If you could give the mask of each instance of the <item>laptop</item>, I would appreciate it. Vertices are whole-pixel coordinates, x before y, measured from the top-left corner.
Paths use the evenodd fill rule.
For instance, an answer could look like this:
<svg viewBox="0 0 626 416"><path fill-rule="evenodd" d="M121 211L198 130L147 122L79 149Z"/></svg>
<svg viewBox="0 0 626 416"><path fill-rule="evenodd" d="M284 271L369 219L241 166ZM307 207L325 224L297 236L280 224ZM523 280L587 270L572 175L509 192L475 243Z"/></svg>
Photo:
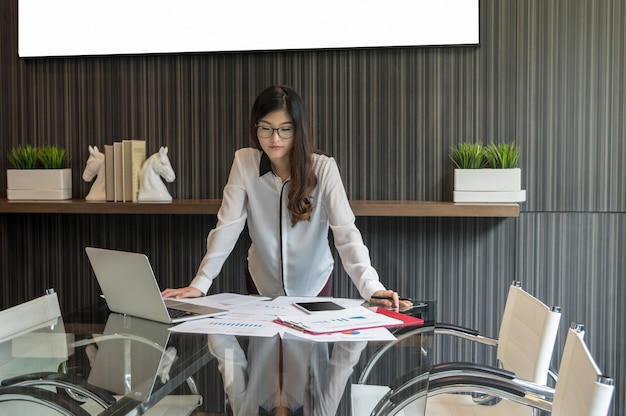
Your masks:
<svg viewBox="0 0 626 416"><path fill-rule="evenodd" d="M213 317L228 314L227 310L208 306L191 304L174 299L163 299L155 276L149 260L145 254L90 247L86 247L86 252L109 309L114 312L170 324L183 322L189 320Z"/></svg>

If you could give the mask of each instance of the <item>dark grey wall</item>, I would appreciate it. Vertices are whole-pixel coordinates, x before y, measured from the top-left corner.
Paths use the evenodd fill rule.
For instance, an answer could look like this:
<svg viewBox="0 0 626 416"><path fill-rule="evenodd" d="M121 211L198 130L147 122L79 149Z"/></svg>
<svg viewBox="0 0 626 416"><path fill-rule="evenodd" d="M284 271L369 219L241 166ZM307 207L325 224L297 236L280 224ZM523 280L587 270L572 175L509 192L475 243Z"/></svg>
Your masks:
<svg viewBox="0 0 626 416"><path fill-rule="evenodd" d="M2 155L18 144L61 144L72 153L74 198L83 198L91 186L80 179L89 144L101 146L125 138L146 138L150 153L167 144L178 179L168 187L175 198L220 198L234 151L248 143L245 128L251 102L262 88L278 82L295 87L309 105L317 146L337 157L351 199L451 200L452 168L447 156L450 144L465 140L516 141L522 146L523 185L529 195L519 219L463 218L358 218L358 223L381 277L390 286L415 297L438 299L440 319L478 328L496 337L508 285L515 278L543 301L563 307L563 331L572 320L587 324L587 340L601 368L618 380L613 414L625 414L626 358L624 312L625 231L626 127L624 120L626 97L626 4L621 0L481 0L481 47L426 48L71 58L22 60L17 57L17 0L6 0L0 7L0 148ZM163 286L187 284L203 254L206 235L215 222L215 216L174 216L13 214L0 216L2 292L0 306L4 308L36 296L49 286L57 288L66 310L90 302L98 293L82 248L91 245L145 252L152 258ZM243 236L215 286L216 291L241 291L247 236ZM356 295L348 279L338 265L334 291L339 297ZM484 353L443 342L439 353L470 358ZM554 363L557 367L565 337L560 335ZM6 157L1 157L0 173L7 169Z"/></svg>

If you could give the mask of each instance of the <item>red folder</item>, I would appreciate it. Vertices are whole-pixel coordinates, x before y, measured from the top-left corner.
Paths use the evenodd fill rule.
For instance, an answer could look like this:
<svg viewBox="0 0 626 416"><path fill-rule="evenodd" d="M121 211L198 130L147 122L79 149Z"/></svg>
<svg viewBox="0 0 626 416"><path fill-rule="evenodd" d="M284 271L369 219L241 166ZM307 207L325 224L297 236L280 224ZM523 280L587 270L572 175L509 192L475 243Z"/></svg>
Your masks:
<svg viewBox="0 0 626 416"><path fill-rule="evenodd" d="M403 323L387 327L395 327L414 326L423 325L425 320L413 316L397 312L396 311L380 307L372 307L370 309L376 312L401 321Z"/></svg>

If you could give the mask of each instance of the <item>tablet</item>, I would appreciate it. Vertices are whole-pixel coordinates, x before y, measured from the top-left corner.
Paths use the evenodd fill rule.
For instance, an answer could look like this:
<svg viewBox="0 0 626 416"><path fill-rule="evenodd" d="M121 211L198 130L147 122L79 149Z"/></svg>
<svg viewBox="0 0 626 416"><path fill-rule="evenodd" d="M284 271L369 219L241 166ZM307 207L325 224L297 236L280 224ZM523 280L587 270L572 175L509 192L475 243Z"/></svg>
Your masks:
<svg viewBox="0 0 626 416"><path fill-rule="evenodd" d="M310 302L297 302L293 304L295 306L304 311L308 313L327 311L341 310L345 308L332 301L314 301Z"/></svg>

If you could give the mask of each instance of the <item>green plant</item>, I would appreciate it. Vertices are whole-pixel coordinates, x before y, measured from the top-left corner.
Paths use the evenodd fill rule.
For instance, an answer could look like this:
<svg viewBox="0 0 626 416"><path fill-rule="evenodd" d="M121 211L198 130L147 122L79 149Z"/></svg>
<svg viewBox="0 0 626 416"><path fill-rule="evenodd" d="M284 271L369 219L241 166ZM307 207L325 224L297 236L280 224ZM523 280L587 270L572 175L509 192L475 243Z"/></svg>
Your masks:
<svg viewBox="0 0 626 416"><path fill-rule="evenodd" d="M67 154L65 150L56 146L47 146L40 149L39 159L42 169L60 169L64 168L68 166L68 158Z"/></svg>
<svg viewBox="0 0 626 416"><path fill-rule="evenodd" d="M8 154L9 163L16 169L62 169L68 167L69 163L69 158L65 150L56 146L45 146L39 147L28 145L26 147L20 146L12 149Z"/></svg>
<svg viewBox="0 0 626 416"><path fill-rule="evenodd" d="M19 146L17 148L13 148L8 154L8 159L10 164L16 169L36 169L38 165L37 159L38 157L38 149L29 145L25 147Z"/></svg>
<svg viewBox="0 0 626 416"><path fill-rule="evenodd" d="M450 148L450 152L449 157L458 169L479 169L485 167L486 163L484 155L484 146L480 143L471 143L465 142L457 145L452 145Z"/></svg>
<svg viewBox="0 0 626 416"><path fill-rule="evenodd" d="M487 166L496 169L509 169L516 168L520 157L520 148L514 143L506 144L508 143L498 144L494 144L492 143L484 148L484 154L487 162Z"/></svg>

